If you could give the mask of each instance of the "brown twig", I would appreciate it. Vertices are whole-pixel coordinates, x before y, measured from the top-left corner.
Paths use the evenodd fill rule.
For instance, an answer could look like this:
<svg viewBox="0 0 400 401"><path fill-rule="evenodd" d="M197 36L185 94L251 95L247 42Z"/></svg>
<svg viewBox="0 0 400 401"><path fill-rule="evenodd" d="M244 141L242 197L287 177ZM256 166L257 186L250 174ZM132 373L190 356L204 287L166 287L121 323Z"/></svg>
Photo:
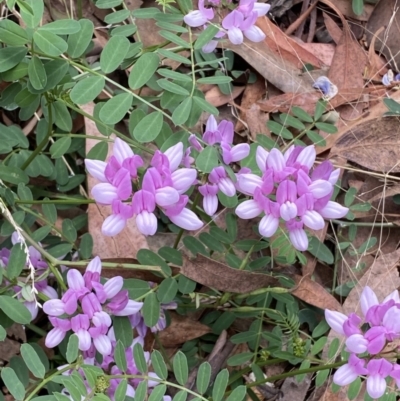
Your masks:
<svg viewBox="0 0 400 401"><path fill-rule="evenodd" d="M288 35L290 35L303 24L303 29L305 21L316 6L318 2L319 1L315 1L307 10L303 12L303 8L301 14L298 19L291 24L286 30L285 33ZM309 0L308 3L309 5Z"/></svg>
<svg viewBox="0 0 400 401"><path fill-rule="evenodd" d="M313 40L316 30L317 8L313 8L310 17L309 32L307 38L307 43L311 43ZM315 5L317 2L316 0Z"/></svg>

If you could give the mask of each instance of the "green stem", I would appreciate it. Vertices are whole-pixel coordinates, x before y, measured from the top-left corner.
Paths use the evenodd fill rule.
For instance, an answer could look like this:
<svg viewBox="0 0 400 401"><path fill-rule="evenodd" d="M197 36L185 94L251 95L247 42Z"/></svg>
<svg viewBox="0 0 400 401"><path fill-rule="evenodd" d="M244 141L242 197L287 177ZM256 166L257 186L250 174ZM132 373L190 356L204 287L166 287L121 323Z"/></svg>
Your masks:
<svg viewBox="0 0 400 401"><path fill-rule="evenodd" d="M42 337L45 337L47 334L48 333L44 330L40 328L33 324L25 324L25 327L34 332Z"/></svg>
<svg viewBox="0 0 400 401"><path fill-rule="evenodd" d="M393 223L387 222L389 223L369 222L357 222L347 221L337 220L333 219L332 222L341 226L342 227L344 227L352 225L363 227L367 227L396 228L400 228L400 226Z"/></svg>
<svg viewBox="0 0 400 401"><path fill-rule="evenodd" d="M24 163L22 164L21 169L24 170L29 166L31 162L35 159L44 148L47 144L51 136L52 132L53 119L52 116L52 108L47 98L48 106L48 127L47 134L36 148L30 155Z"/></svg>
<svg viewBox="0 0 400 401"><path fill-rule="evenodd" d="M38 393L41 388L42 388L55 377L69 370L74 368L76 364L72 364L59 370L57 370L52 374L46 378L42 380L30 394L26 397L24 401L28 401L31 400L34 395Z"/></svg>
<svg viewBox="0 0 400 401"><path fill-rule="evenodd" d="M107 268L116 268L135 269L153 271L158 272L162 272L162 269L158 266L144 265L136 264L122 263L102 262L102 267ZM74 262L63 260L54 259L50 254L52 259L52 263L57 266L62 265L69 267L86 267L89 261L80 261Z"/></svg>
<svg viewBox="0 0 400 401"><path fill-rule="evenodd" d="M258 386L264 384L268 382L272 382L290 377L296 376L301 374L314 373L323 370L329 369L333 369L341 366L347 363L347 361L342 361L336 363L309 368L296 370L278 375L268 377L265 379L247 384L247 387L253 387Z"/></svg>
<svg viewBox="0 0 400 401"><path fill-rule="evenodd" d="M82 19L83 17L83 13L82 0L77 0L77 9L78 19Z"/></svg>
<svg viewBox="0 0 400 401"><path fill-rule="evenodd" d="M15 200L15 203L18 204L53 204L74 205L78 205L95 203L96 202L92 199L87 199L81 198L83 199L75 199L67 200L69 199L61 200L49 200L51 199L43 200Z"/></svg>

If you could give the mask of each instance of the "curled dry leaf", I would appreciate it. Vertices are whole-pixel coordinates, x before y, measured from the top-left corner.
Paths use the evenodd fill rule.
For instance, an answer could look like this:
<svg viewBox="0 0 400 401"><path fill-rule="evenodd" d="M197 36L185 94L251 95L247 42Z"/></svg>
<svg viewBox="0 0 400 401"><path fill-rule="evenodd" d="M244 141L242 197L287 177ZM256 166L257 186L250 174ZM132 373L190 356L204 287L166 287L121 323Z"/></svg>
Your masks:
<svg viewBox="0 0 400 401"><path fill-rule="evenodd" d="M306 63L313 65L316 69L321 68L324 64L321 60L312 53L302 47L294 40L287 35L271 21L266 17L259 17L256 24L266 35L264 42L267 46L275 52L277 56L281 57L287 60L301 70Z"/></svg>
<svg viewBox="0 0 400 401"><path fill-rule="evenodd" d="M363 122L351 129L337 141L331 151L333 155L338 155L371 170L381 172L400 172L400 129L397 118L390 117L379 120Z"/></svg>
<svg viewBox="0 0 400 401"><path fill-rule="evenodd" d="M324 22L329 34L335 43L337 44L339 43L343 33L342 29L341 29L333 19L333 18L328 15L328 14L324 12L323 14Z"/></svg>
<svg viewBox="0 0 400 401"><path fill-rule="evenodd" d="M371 15L374 8L375 7L371 4L366 4L366 2L364 2L364 6L363 11L360 15L356 15L353 11L352 6L352 2L348 0L333 0L333 2L336 7L345 17L349 17L356 20L361 21L368 21ZM323 2L331 6L332 3L329 1L330 4L326 1ZM387 0L383 0L384 3Z"/></svg>
<svg viewBox="0 0 400 401"><path fill-rule="evenodd" d="M206 92L205 97L206 101L210 103L212 105L216 107L218 107L226 104L232 101L238 97L245 89L245 87L243 86L234 86L232 91L230 94L226 95L221 92L218 86L214 86L213 88Z"/></svg>
<svg viewBox="0 0 400 401"><path fill-rule="evenodd" d="M307 76L300 76L301 70L285 58L281 57L263 42L255 43L245 39L243 45L239 46L235 46L231 44L226 40L221 42L222 46L229 48L240 56L260 74L268 81L283 92L297 92L301 93L314 91L312 87L312 80Z"/></svg>
<svg viewBox="0 0 400 401"><path fill-rule="evenodd" d="M126 227L121 233L113 237L108 237L101 234L101 227L106 217L111 214L111 210L110 206L102 206L95 204L89 204L88 211L88 230L94 240L93 255L98 256L102 259L109 258L131 258L135 257L139 249L148 248L147 242L145 236L139 232L133 219L128 220ZM102 137L92 120L85 118L86 135ZM93 139L86 139L86 153L100 141ZM93 115L94 104L90 103L81 107L87 114ZM88 186L89 192L98 181L88 174ZM109 143L109 155L111 150Z"/></svg>
<svg viewBox="0 0 400 401"><path fill-rule="evenodd" d="M164 347L171 347L182 344L186 342L202 336L212 331L209 327L197 321L195 321L186 316L182 316L177 314L178 313L170 312L171 320L171 324L165 329L159 332L158 336L161 343Z"/></svg>
<svg viewBox="0 0 400 401"><path fill-rule="evenodd" d="M367 25L366 30L367 42L374 46L375 50L383 54L394 71L399 72L400 70L400 55L399 51L400 45L400 21L399 4L397 0L381 0L376 6L372 13ZM379 31L380 31L374 44L372 43L373 35ZM384 30L380 30L383 26Z"/></svg>
<svg viewBox="0 0 400 401"><path fill-rule="evenodd" d="M214 288L218 290L236 293L248 293L257 289L270 286L273 287L282 287L277 278L267 274L263 274L231 268L228 266L199 254L193 260L184 255L184 262L180 272L187 277L205 286ZM335 310L342 310L339 302L320 285L309 278L294 274L284 274L295 281L295 286L291 291L292 294L304 301L320 308L327 308Z"/></svg>

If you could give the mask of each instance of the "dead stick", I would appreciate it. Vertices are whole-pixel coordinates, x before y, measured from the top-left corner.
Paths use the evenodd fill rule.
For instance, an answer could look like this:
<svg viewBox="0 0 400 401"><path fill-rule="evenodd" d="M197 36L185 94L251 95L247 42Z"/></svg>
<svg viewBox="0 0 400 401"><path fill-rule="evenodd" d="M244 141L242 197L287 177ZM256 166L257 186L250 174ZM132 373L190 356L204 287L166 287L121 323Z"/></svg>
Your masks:
<svg viewBox="0 0 400 401"><path fill-rule="evenodd" d="M295 21L286 29L285 34L290 35L305 21L312 11L316 6L318 2L319 1L315 1L303 14L301 14L299 18Z"/></svg>

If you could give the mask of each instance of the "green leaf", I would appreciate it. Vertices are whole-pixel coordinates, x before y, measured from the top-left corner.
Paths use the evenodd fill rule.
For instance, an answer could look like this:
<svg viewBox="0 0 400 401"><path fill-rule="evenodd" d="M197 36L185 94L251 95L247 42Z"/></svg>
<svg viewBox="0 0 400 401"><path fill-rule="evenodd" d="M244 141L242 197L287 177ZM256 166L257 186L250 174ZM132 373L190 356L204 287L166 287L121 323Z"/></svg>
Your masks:
<svg viewBox="0 0 400 401"><path fill-rule="evenodd" d="M162 401L166 391L166 385L164 384L159 384L153 389L149 397L148 396L148 401Z"/></svg>
<svg viewBox="0 0 400 401"><path fill-rule="evenodd" d="M159 79L158 81L157 79L157 84L162 88L170 92L180 95L187 96L190 94L188 90L177 84L169 81L166 79Z"/></svg>
<svg viewBox="0 0 400 401"><path fill-rule="evenodd" d="M136 389L135 394L134 401L145 401L147 394L148 387L147 382L148 381L144 380L140 382Z"/></svg>
<svg viewBox="0 0 400 401"><path fill-rule="evenodd" d="M20 349L22 357L28 368L32 373L36 377L40 378L44 378L45 374L45 367L42 362L35 350L30 344L22 344Z"/></svg>
<svg viewBox="0 0 400 401"><path fill-rule="evenodd" d="M102 9L107 9L117 7L121 4L123 0L98 0L96 3L96 7Z"/></svg>
<svg viewBox="0 0 400 401"><path fill-rule="evenodd" d="M221 75L220 76L216 76L203 78L199 78L197 81L197 83L206 84L226 84L231 82L232 80L232 78L227 76Z"/></svg>
<svg viewBox="0 0 400 401"><path fill-rule="evenodd" d="M221 401L225 393L228 382L229 377L229 373L227 369L222 369L218 374L215 380L213 388L212 395L213 401Z"/></svg>
<svg viewBox="0 0 400 401"><path fill-rule="evenodd" d="M127 379L122 379L118 385L114 395L114 400L117 401L124 401L126 396L127 388L128 382L127 384Z"/></svg>
<svg viewBox="0 0 400 401"><path fill-rule="evenodd" d="M155 326L157 323L160 317L160 304L155 293L149 293L144 300L144 303L141 312L143 316L146 326L151 327Z"/></svg>
<svg viewBox="0 0 400 401"><path fill-rule="evenodd" d="M159 75L175 80L185 82L192 82L192 78L189 76L172 70L164 68L162 68L157 71L157 72Z"/></svg>
<svg viewBox="0 0 400 401"><path fill-rule="evenodd" d="M279 115L279 117L283 125L292 127L299 130L303 130L305 129L305 125L298 119L286 113L283 113Z"/></svg>
<svg viewBox="0 0 400 401"><path fill-rule="evenodd" d="M204 111L217 116L219 113L218 109L212 105L204 99L198 96L194 96L193 98L193 102L196 104Z"/></svg>
<svg viewBox="0 0 400 401"><path fill-rule="evenodd" d="M173 399L173 401L186 401L187 399L188 393L184 390L180 390L180 391L176 393ZM199 400L199 398L196 399Z"/></svg>
<svg viewBox="0 0 400 401"><path fill-rule="evenodd" d="M159 266L162 270L165 275L170 276L172 272L171 269L165 261L158 255L152 251L147 249L140 249L138 253L137 254L137 258L138 260L142 265Z"/></svg>
<svg viewBox="0 0 400 401"><path fill-rule="evenodd" d="M28 88L25 88L15 96L14 100L16 104L21 107L26 107L30 105L31 103L35 102L39 95L33 94L29 92Z"/></svg>
<svg viewBox="0 0 400 401"><path fill-rule="evenodd" d="M128 10L123 9L115 12L113 12L105 16L104 21L107 24L114 24L119 23L127 19L130 15L130 11Z"/></svg>
<svg viewBox="0 0 400 401"><path fill-rule="evenodd" d="M123 289L124 289L128 290L129 296L129 298L134 300L140 298L146 294L150 291L150 288L149 283L143 280L135 279L125 279L124 282Z"/></svg>
<svg viewBox="0 0 400 401"><path fill-rule="evenodd" d="M63 101L57 100L57 101L53 103L54 113L54 122L57 127L64 131L69 132L72 130L72 126L73 124L71 116L66 105Z"/></svg>
<svg viewBox="0 0 400 401"><path fill-rule="evenodd" d="M148 369L148 368L142 345L140 343L136 343L133 348L133 355L135 363L136 366L139 371L143 374L147 373Z"/></svg>
<svg viewBox="0 0 400 401"><path fill-rule="evenodd" d="M198 50L202 48L202 47L210 42L215 36L218 33L219 29L217 26L212 25L208 25L206 29L199 35L194 45L194 49Z"/></svg>
<svg viewBox="0 0 400 401"><path fill-rule="evenodd" d="M326 370L321 370L317 372L315 379L315 383L316 387L319 387L323 385L328 377L330 373L330 369L324 369Z"/></svg>
<svg viewBox="0 0 400 401"><path fill-rule="evenodd" d="M163 21L159 21L155 24L159 27L163 29L173 31L173 32L186 33L188 32L188 29L180 25L178 25L168 22ZM167 14L163 14L161 15L165 15Z"/></svg>
<svg viewBox="0 0 400 401"><path fill-rule="evenodd" d="M62 157L68 150L71 145L71 137L67 136L59 139L51 145L50 150L51 158L56 159Z"/></svg>
<svg viewBox="0 0 400 401"><path fill-rule="evenodd" d="M53 224L56 222L57 218L57 210L54 204L49 204L44 204L42 205L42 209L43 213L49 222ZM45 198L46 201L50 200L47 198Z"/></svg>
<svg viewBox="0 0 400 401"><path fill-rule="evenodd" d="M133 35L136 33L137 29L136 25L130 24L125 24L127 25L122 25L112 29L111 33L111 37L117 36L128 37Z"/></svg>
<svg viewBox="0 0 400 401"><path fill-rule="evenodd" d="M76 33L80 31L81 30L81 26L79 22L75 20L71 19L60 19L53 22L48 23L42 26L37 30L42 31L46 31L51 32L58 35L67 35Z"/></svg>
<svg viewBox="0 0 400 401"><path fill-rule="evenodd" d="M135 9L132 13L132 14L135 18L144 19L154 18L155 16L161 12L158 8L154 7L150 7L146 8L141 8Z"/></svg>
<svg viewBox="0 0 400 401"><path fill-rule="evenodd" d="M25 395L25 390L23 385L18 378L14 370L8 367L3 367L1 371L1 377L3 381L5 386L7 389L16 400L21 401L24 399Z"/></svg>
<svg viewBox="0 0 400 401"><path fill-rule="evenodd" d="M25 171L24 171L17 167L10 167L3 164L0 164L0 176L2 180L12 184L18 185L20 183L28 184L29 180L29 178Z"/></svg>
<svg viewBox="0 0 400 401"><path fill-rule="evenodd" d="M67 72L69 67L68 63L64 60L57 60L57 59L46 63L44 66L46 72L47 78L47 82L45 90L49 90L53 88L60 83L60 82L65 76Z"/></svg>
<svg viewBox="0 0 400 401"><path fill-rule="evenodd" d="M339 348L340 344L340 342L338 338L334 338L331 343L328 350L328 358L331 359L335 356Z"/></svg>
<svg viewBox="0 0 400 401"><path fill-rule="evenodd" d="M36 28L41 22L44 11L44 4L43 0L17 0L17 4L18 4L20 8L20 12L23 20L29 28Z"/></svg>
<svg viewBox="0 0 400 401"><path fill-rule="evenodd" d="M314 120L317 121L321 118L322 114L325 112L327 104L327 102L323 100L318 100L316 104L316 106L314 116Z"/></svg>
<svg viewBox="0 0 400 401"><path fill-rule="evenodd" d="M153 75L157 69L159 65L159 58L157 54L149 52L144 54L138 59L133 67L129 76L129 87L134 90L140 88L146 84L150 79Z"/></svg>
<svg viewBox="0 0 400 401"><path fill-rule="evenodd" d="M113 319L113 323L115 335L117 341L120 340L125 348L129 347L132 343L133 339L133 331L132 326L128 318L124 316L120 317L114 316Z"/></svg>
<svg viewBox="0 0 400 401"><path fill-rule="evenodd" d="M44 89L47 83L47 78L45 69L43 64L39 57L35 56L33 56L28 66L28 73L30 81L34 89L39 90L40 90Z"/></svg>
<svg viewBox="0 0 400 401"><path fill-rule="evenodd" d="M171 51L164 49L158 49L157 52L158 53L164 57L184 64L191 64L191 61L187 58Z"/></svg>
<svg viewBox="0 0 400 401"><path fill-rule="evenodd" d="M181 252L176 249L166 246L164 246L158 250L158 254L167 261L179 266L182 266L183 261Z"/></svg>
<svg viewBox="0 0 400 401"><path fill-rule="evenodd" d="M356 380L351 383L348 388L347 396L350 401L354 400L358 395L360 391L362 382L361 381L360 377L357 377Z"/></svg>
<svg viewBox="0 0 400 401"><path fill-rule="evenodd" d="M282 138L290 140L293 139L293 135L292 134L289 130L279 123L276 122L272 120L270 120L267 122L267 126L270 131L277 135L282 137Z"/></svg>
<svg viewBox="0 0 400 401"><path fill-rule="evenodd" d="M105 84L105 79L100 76L92 76L83 79L76 84L73 88L70 93L70 97L73 102L77 104L86 104L92 101L97 98L97 97L101 92L104 88Z"/></svg>
<svg viewBox="0 0 400 401"><path fill-rule="evenodd" d="M151 355L151 360L154 371L160 379L164 380L167 378L168 374L168 370L161 353L157 350L154 350Z"/></svg>
<svg viewBox="0 0 400 401"><path fill-rule="evenodd" d="M110 38L103 50L100 57L100 64L101 68L105 74L111 73L116 70L120 65L126 56L129 49L130 42L127 38L123 36L117 35Z"/></svg>
<svg viewBox="0 0 400 401"><path fill-rule="evenodd" d="M56 35L51 32L45 31L37 31L33 34L33 38L35 43L44 54L51 56L56 57L67 51L68 47L67 42L60 37Z"/></svg>
<svg viewBox="0 0 400 401"><path fill-rule="evenodd" d="M181 125L185 123L188 119L190 115L190 113L192 109L192 97L187 97L174 111L172 115L172 120L175 125Z"/></svg>
<svg viewBox="0 0 400 401"><path fill-rule="evenodd" d="M333 264L334 260L334 257L332 253L329 248L318 239L314 236L310 238L309 244L308 251L314 256L320 260L328 264Z"/></svg>
<svg viewBox="0 0 400 401"><path fill-rule="evenodd" d="M156 139L161 131L163 123L163 117L162 112L156 111L149 114L142 119L135 127L132 134L137 141L141 143L146 143L151 142Z"/></svg>
<svg viewBox="0 0 400 401"><path fill-rule="evenodd" d="M91 20L86 19L82 19L78 21L81 27L81 28L77 33L69 35L67 45L68 43L68 54L73 58L77 58L83 55L90 43L92 39L94 26Z"/></svg>
<svg viewBox="0 0 400 401"><path fill-rule="evenodd" d="M167 278L162 281L158 288L157 295L158 298L161 303L168 303L172 301L175 297L178 291L178 285L176 279L172 278Z"/></svg>
<svg viewBox="0 0 400 401"><path fill-rule="evenodd" d="M29 63L24 60L11 69L2 73L2 79L7 82L11 82L19 80L21 78L25 77L28 73L28 64Z"/></svg>
<svg viewBox="0 0 400 401"><path fill-rule="evenodd" d="M321 352L325 345L328 339L327 337L320 337L313 345L310 351L311 355L316 355L320 352Z"/></svg>
<svg viewBox="0 0 400 401"><path fill-rule="evenodd" d="M352 0L352 6L353 12L357 15L361 15L363 12L364 4L364 0Z"/></svg>
<svg viewBox="0 0 400 401"><path fill-rule="evenodd" d="M197 284L196 282L182 275L180 275L178 281L178 285L179 291L183 294L188 294L192 293L195 289ZM199 243L204 247L200 242Z"/></svg>
<svg viewBox="0 0 400 401"><path fill-rule="evenodd" d="M87 159L89 159L105 161L106 158L108 153L108 143L104 141L100 141L102 142L99 142L90 150L86 156Z"/></svg>
<svg viewBox="0 0 400 401"><path fill-rule="evenodd" d="M307 136L315 145L321 146L325 146L326 144L326 140L320 135L313 130L309 130L305 132Z"/></svg>
<svg viewBox="0 0 400 401"><path fill-rule="evenodd" d="M197 169L205 173L209 173L213 170L212 169L218 166L218 153L216 148L212 146L207 146L200 153L196 159L196 165Z"/></svg>
<svg viewBox="0 0 400 401"><path fill-rule="evenodd" d="M0 41L8 45L15 46L22 46L29 42L28 36L25 30L21 28L18 24L8 19L4 19L0 21Z"/></svg>
<svg viewBox="0 0 400 401"><path fill-rule="evenodd" d="M331 134L337 133L338 131L337 127L331 124L327 123L318 122L315 124L318 129L324 132Z"/></svg>
<svg viewBox="0 0 400 401"><path fill-rule="evenodd" d="M303 109L299 107L295 106L294 105L291 109L291 112L297 117L301 120L308 123L312 123L313 122L313 118Z"/></svg>
<svg viewBox="0 0 400 401"><path fill-rule="evenodd" d="M7 71L14 67L21 62L24 58L27 52L27 48L23 47L8 46L0 49L0 73Z"/></svg>
<svg viewBox="0 0 400 401"><path fill-rule="evenodd" d="M66 358L68 363L72 363L73 362L77 359L79 350L79 340L78 335L74 334L69 337L68 342L66 354Z"/></svg>
<svg viewBox="0 0 400 401"><path fill-rule="evenodd" d="M344 203L346 207L350 207L354 201L357 194L357 189L354 187L350 187L347 191L345 195Z"/></svg>
<svg viewBox="0 0 400 401"><path fill-rule="evenodd" d="M6 339L7 333L3 326L0 325L0 341L4 341L5 337Z"/></svg>
<svg viewBox="0 0 400 401"><path fill-rule="evenodd" d="M174 34L174 33L164 30L161 30L157 33L159 33L159 35L172 42L184 48L190 48L190 44L182 38L179 36Z"/></svg>
<svg viewBox="0 0 400 401"><path fill-rule="evenodd" d="M209 362L204 362L199 367L196 379L196 385L197 389L200 394L204 394L207 390L210 383L211 373L211 366Z"/></svg>
<svg viewBox="0 0 400 401"><path fill-rule="evenodd" d="M102 121L107 124L115 124L121 121L129 110L132 104L132 95L129 93L121 93L108 100L104 105L100 111L99 116Z"/></svg>
<svg viewBox="0 0 400 401"><path fill-rule="evenodd" d="M17 243L12 247L7 266L7 276L10 280L18 277L24 268L26 264L27 260L27 256L24 247L19 243Z"/></svg>
<svg viewBox="0 0 400 401"><path fill-rule="evenodd" d="M126 358L125 349L121 341L119 340L116 345L114 352L114 359L117 366L121 371L126 372L127 368L127 362Z"/></svg>
<svg viewBox="0 0 400 401"><path fill-rule="evenodd" d="M242 353L234 355L227 360L228 367L229 366L237 366L242 365L247 362L251 359L253 358L254 354L253 352L245 352L243 353Z"/></svg>
<svg viewBox="0 0 400 401"><path fill-rule="evenodd" d="M51 247L47 248L48 251L53 257L58 258L59 258L67 254L71 251L72 247L72 244L63 242L65 243L60 243Z"/></svg>
<svg viewBox="0 0 400 401"><path fill-rule="evenodd" d="M228 395L227 401L241 401L245 398L246 394L246 386L242 385L237 387L236 387L229 396Z"/></svg>

